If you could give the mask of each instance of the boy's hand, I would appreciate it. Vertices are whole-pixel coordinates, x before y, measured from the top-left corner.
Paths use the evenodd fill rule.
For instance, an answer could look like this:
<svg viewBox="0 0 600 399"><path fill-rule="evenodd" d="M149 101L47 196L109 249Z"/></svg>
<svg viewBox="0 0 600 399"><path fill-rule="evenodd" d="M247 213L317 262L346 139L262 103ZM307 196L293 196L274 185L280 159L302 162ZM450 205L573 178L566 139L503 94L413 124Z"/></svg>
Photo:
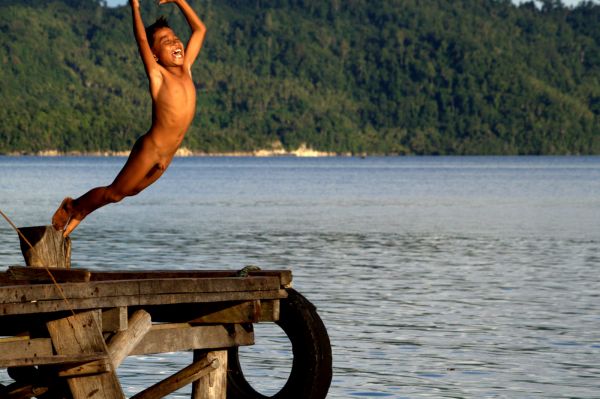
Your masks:
<svg viewBox="0 0 600 399"><path fill-rule="evenodd" d="M134 7L139 8L139 0L129 0L131 6Z"/></svg>

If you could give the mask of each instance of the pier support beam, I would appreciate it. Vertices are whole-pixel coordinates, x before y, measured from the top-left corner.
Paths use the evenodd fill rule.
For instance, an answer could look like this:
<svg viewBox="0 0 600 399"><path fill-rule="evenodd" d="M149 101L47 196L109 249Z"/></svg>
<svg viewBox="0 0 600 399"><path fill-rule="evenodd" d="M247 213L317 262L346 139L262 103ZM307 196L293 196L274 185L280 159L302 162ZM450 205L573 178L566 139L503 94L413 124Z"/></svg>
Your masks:
<svg viewBox="0 0 600 399"><path fill-rule="evenodd" d="M194 350L194 360L204 357L211 359L216 359L219 363L219 367L211 373L195 381L192 386L192 399L226 399L227 369L227 351L225 350L208 352L200 350Z"/></svg>
<svg viewBox="0 0 600 399"><path fill-rule="evenodd" d="M137 310L131 317L128 322L128 327L126 330L120 331L111 339L108 345L108 349L114 370L116 370L122 362L132 351L144 337L150 329L152 325L150 314L143 310Z"/></svg>
<svg viewBox="0 0 600 399"><path fill-rule="evenodd" d="M108 350L98 323L100 319L99 311L91 311L46 323L55 350L60 355L108 354ZM117 377L110 363L105 364L110 371L91 375L78 375L67 379L70 390L74 399L124 399L124 395ZM95 367L82 366L86 372ZM98 371L105 371L98 368Z"/></svg>

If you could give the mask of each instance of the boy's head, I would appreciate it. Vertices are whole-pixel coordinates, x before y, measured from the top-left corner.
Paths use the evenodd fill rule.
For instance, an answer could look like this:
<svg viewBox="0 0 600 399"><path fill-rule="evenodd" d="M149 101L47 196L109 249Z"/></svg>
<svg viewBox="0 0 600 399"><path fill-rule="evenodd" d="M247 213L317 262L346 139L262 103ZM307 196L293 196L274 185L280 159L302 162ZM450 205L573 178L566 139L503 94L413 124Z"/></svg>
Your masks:
<svg viewBox="0 0 600 399"><path fill-rule="evenodd" d="M154 45L155 38L154 35L159 29L165 28L169 28L170 30L170 27L167 20L164 16L160 16L154 23L150 25L145 29L148 42L151 49Z"/></svg>
<svg viewBox="0 0 600 399"><path fill-rule="evenodd" d="M149 45L157 62L165 67L170 66L179 66L183 64L184 48L182 43L169 26L165 17L161 16L156 22L146 28L146 33Z"/></svg>

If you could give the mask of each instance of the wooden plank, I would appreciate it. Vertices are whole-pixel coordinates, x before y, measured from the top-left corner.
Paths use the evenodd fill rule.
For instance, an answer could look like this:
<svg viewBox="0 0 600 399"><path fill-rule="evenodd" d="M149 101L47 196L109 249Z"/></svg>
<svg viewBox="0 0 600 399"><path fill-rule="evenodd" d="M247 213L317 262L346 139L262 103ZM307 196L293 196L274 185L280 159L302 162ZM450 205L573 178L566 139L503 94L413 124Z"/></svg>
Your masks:
<svg viewBox="0 0 600 399"><path fill-rule="evenodd" d="M53 354L51 341L47 338L38 338L32 339L28 337L12 337L10 338L4 338L0 339L0 362L3 360L16 359L31 358L41 356L50 356Z"/></svg>
<svg viewBox="0 0 600 399"><path fill-rule="evenodd" d="M280 288L279 281L276 277L250 277L246 278L191 278L162 280L158 279L146 280L111 281L72 283L64 283L60 285L64 294L68 299L97 298L123 296L135 296L155 294L204 293L272 290ZM59 289L53 284L0 287L0 303L20 303L36 301L63 299Z"/></svg>
<svg viewBox="0 0 600 399"><path fill-rule="evenodd" d="M196 349L210 349L250 345L254 344L254 337L253 332L239 325L234 325L229 329L223 325L213 326L192 326L186 323L179 324L162 324L154 325L146 335L133 349L130 354L137 355L181 351ZM16 367L33 365L78 364L86 363L108 358L108 354L102 353L67 355L53 355L50 339L39 338L27 339L8 340L0 348L0 368Z"/></svg>
<svg viewBox="0 0 600 399"><path fill-rule="evenodd" d="M134 347L139 343L148 332L152 325L150 314L143 310L138 310L133 314L128 323L129 327L127 330L117 332L108 345L108 349L114 370L116 370L122 362L129 354Z"/></svg>
<svg viewBox="0 0 600 399"><path fill-rule="evenodd" d="M219 361L216 359L208 359L205 357L162 381L139 393L131 397L131 399L159 399L191 383L213 371L219 367Z"/></svg>
<svg viewBox="0 0 600 399"><path fill-rule="evenodd" d="M94 281L144 279L160 279L183 278L214 278L237 277L238 271L234 270L140 270L133 271L93 271L91 279ZM249 272L249 276L260 277L279 277L281 286L286 286L292 283L292 272L289 270L262 270L260 271Z"/></svg>
<svg viewBox="0 0 600 399"><path fill-rule="evenodd" d="M57 353L69 355L99 352L107 353L107 348L103 338L101 330L97 323L98 312L86 312L47 323L48 330ZM74 399L123 399L124 396L115 372L107 372L101 374L68 378L68 384Z"/></svg>
<svg viewBox="0 0 600 399"><path fill-rule="evenodd" d="M211 304L207 304L204 308L204 315L188 320L189 324L204 324L227 323L253 323L259 321L261 313L261 300L256 300L239 303L221 302Z"/></svg>
<svg viewBox="0 0 600 399"><path fill-rule="evenodd" d="M82 363L101 359L109 357L106 353L92 353L76 355L52 355L51 353L38 356L18 358L14 358L0 359L0 368L18 367L40 365L50 365L65 364Z"/></svg>
<svg viewBox="0 0 600 399"><path fill-rule="evenodd" d="M247 323L270 322L279 320L279 300L257 300L238 303L224 302L219 302L203 306L201 310L202 314L187 320L190 324L204 324L227 323Z"/></svg>
<svg viewBox="0 0 600 399"><path fill-rule="evenodd" d="M117 308L107 309L102 311L102 332L115 332L127 330L128 326L128 307L115 307Z"/></svg>
<svg viewBox="0 0 600 399"><path fill-rule="evenodd" d="M284 298L288 295L285 290L266 290L262 291L244 291L234 292L212 293L168 294L139 296L139 305L159 305L185 303L204 303L230 301L244 301L264 299L275 299Z"/></svg>
<svg viewBox="0 0 600 399"><path fill-rule="evenodd" d="M44 267L33 267L13 266L9 266L7 273L11 280L25 280L38 283L43 282L51 283L52 281L47 269ZM68 282L85 282L90 281L91 275L90 271L83 269L69 269L51 268L50 271L57 282L61 283Z"/></svg>
<svg viewBox="0 0 600 399"><path fill-rule="evenodd" d="M7 271L2 271L4 272L0 272L0 287L5 286L10 286L27 284L29 282L23 281L16 281L11 279Z"/></svg>
<svg viewBox="0 0 600 399"><path fill-rule="evenodd" d="M227 351L211 351L205 356L209 359L216 359L219 363L219 367L211 373L199 379L193 383L192 390L192 399L226 399L227 393ZM194 360L203 355L198 351L194 351Z"/></svg>
<svg viewBox="0 0 600 399"><path fill-rule="evenodd" d="M224 301L246 301L260 299L279 299L287 297L286 290L265 290L263 291L255 291L203 293L152 295L128 295L111 297L70 299L68 305L61 299L20 303L8 303L0 304L0 321L2 315L12 315L64 311L68 310L95 309L109 308L125 306L162 305L186 303L204 303Z"/></svg>
<svg viewBox="0 0 600 399"><path fill-rule="evenodd" d="M58 372L58 376L65 378L77 377L95 375L109 372L113 369L109 358L102 358L104 359L95 360L88 362L84 363L72 364L66 366L62 366Z"/></svg>
<svg viewBox="0 0 600 399"><path fill-rule="evenodd" d="M235 325L227 327L222 325L210 326L191 326L185 323L175 324L154 325L152 328L135 348L131 351L130 355L139 355L157 353L174 352L185 351L195 349L205 349L224 348L236 346L244 346L254 344L254 335L251 329L247 329L240 325Z"/></svg>
<svg viewBox="0 0 600 399"><path fill-rule="evenodd" d="M166 294L224 292L251 291L259 291L279 288L279 283L277 278L273 277L255 277L251 278L209 278L195 279L191 278L183 279L170 279L160 280L156 279L144 280L137 280L139 285L139 294Z"/></svg>

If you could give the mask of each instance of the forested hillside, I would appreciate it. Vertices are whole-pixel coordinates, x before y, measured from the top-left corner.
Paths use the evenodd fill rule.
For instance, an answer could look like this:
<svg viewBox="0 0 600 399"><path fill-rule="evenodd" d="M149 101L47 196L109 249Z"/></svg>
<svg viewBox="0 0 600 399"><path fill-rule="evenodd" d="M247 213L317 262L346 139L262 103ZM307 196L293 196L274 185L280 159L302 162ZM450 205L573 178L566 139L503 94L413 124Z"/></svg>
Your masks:
<svg viewBox="0 0 600 399"><path fill-rule="evenodd" d="M539 8L531 2L517 7L507 0L188 0L208 27L206 42L193 71L198 93L198 111L183 146L198 152L249 151L280 146L292 150L303 144L320 151L365 154L600 154L600 5L589 2L568 9L558 0L544 0ZM137 137L150 127L151 107L148 85L132 33L130 7L106 8L100 0L1 0L0 9L0 153L34 153L39 151L84 152L128 150ZM142 14L147 25L162 13L168 17L175 31L185 39L190 31L175 4L157 6L153 0L142 0Z"/></svg>

